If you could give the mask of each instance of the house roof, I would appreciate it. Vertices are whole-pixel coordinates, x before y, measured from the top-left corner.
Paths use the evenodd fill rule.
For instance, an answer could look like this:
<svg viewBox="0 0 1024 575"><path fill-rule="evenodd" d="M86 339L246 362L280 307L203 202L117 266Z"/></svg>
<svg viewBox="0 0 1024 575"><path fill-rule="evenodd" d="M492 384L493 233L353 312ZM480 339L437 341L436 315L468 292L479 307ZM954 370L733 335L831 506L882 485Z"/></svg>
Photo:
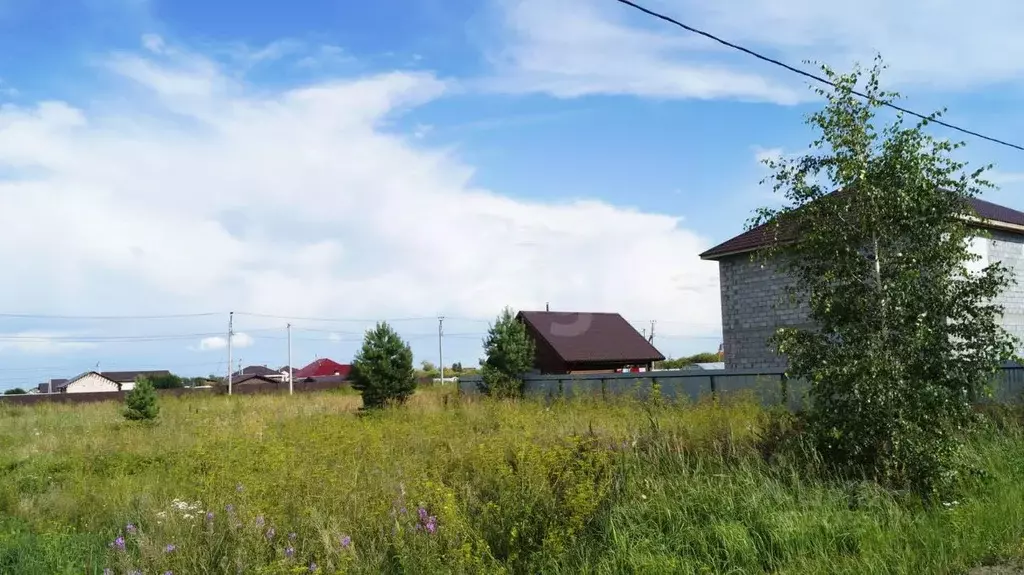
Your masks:
<svg viewBox="0 0 1024 575"><path fill-rule="evenodd" d="M710 260L716 260L724 257L753 251L770 244L772 240L772 230L767 224L763 224L742 233L700 254L701 259ZM1017 233L1024 233L1024 213L1013 209L973 197L969 202L979 218L984 221L981 225L991 227L1000 227L999 224L1022 228ZM792 233L787 234L784 230L779 230L779 240L783 241L792 240Z"/></svg>
<svg viewBox="0 0 1024 575"><path fill-rule="evenodd" d="M100 375L117 383L125 383L134 382L138 376L148 377L153 376L161 376L170 375L170 371L166 370L152 370L148 371L122 371L98 372Z"/></svg>
<svg viewBox="0 0 1024 575"><path fill-rule="evenodd" d="M597 362L640 363L665 360L664 356L618 313L590 313L535 311L520 311L517 318L527 324L535 336L543 339L565 363Z"/></svg>
<svg viewBox="0 0 1024 575"><path fill-rule="evenodd" d="M281 374L279 372L267 367L267 366L252 365L244 368L243 369L232 374L232 378L241 377L248 375L253 375L268 376L272 375L277 376Z"/></svg>
<svg viewBox="0 0 1024 575"><path fill-rule="evenodd" d="M351 370L352 366L347 364L341 364L326 358L321 358L294 372L293 377L297 379L303 379L311 377L344 376L348 376Z"/></svg>
<svg viewBox="0 0 1024 575"><path fill-rule="evenodd" d="M245 374L236 379L233 379L232 384L235 385L239 385L247 383L279 383L261 374Z"/></svg>
<svg viewBox="0 0 1024 575"><path fill-rule="evenodd" d="M116 385L120 388L120 382L110 378L107 374L103 374L95 371L87 371L67 380L65 380L59 385L54 385L55 390L61 389L62 390L79 380L90 375L95 375L107 380Z"/></svg>

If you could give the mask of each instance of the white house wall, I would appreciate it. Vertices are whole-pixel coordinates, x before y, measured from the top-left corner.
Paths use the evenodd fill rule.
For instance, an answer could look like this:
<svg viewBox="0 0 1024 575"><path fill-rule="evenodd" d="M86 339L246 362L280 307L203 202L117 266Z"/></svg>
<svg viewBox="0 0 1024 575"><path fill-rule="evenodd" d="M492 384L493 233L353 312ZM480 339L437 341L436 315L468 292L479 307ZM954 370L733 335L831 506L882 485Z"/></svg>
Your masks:
<svg viewBox="0 0 1024 575"><path fill-rule="evenodd" d="M107 392L118 391L117 384L107 379L95 374L89 374L69 384L66 389L66 393L84 393Z"/></svg>

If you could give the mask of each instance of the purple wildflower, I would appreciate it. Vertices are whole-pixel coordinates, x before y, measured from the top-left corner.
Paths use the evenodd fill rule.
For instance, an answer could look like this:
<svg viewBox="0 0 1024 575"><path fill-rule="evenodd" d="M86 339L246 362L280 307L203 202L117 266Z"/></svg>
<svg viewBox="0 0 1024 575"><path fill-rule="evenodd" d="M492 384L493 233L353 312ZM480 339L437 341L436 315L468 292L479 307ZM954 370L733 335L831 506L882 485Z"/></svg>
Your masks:
<svg viewBox="0 0 1024 575"><path fill-rule="evenodd" d="M318 567L316 563L315 562L311 562L309 566L309 570L310 572L314 572L316 571Z"/></svg>
<svg viewBox="0 0 1024 575"><path fill-rule="evenodd" d="M165 571L164 575L173 575L173 572L169 570L167 571Z"/></svg>
<svg viewBox="0 0 1024 575"><path fill-rule="evenodd" d="M294 556L294 552L295 552L294 548L290 546L289 546L285 548L284 553L287 558L290 558Z"/></svg>
<svg viewBox="0 0 1024 575"><path fill-rule="evenodd" d="M114 549L121 551L125 550L125 540L123 536L118 536L109 546Z"/></svg>
<svg viewBox="0 0 1024 575"><path fill-rule="evenodd" d="M268 540L272 540L274 537L276 533L275 529L273 527L269 527L266 533L266 536Z"/></svg>
<svg viewBox="0 0 1024 575"><path fill-rule="evenodd" d="M243 485L240 483L236 485L236 491L238 492L242 492L244 489Z"/></svg>
<svg viewBox="0 0 1024 575"><path fill-rule="evenodd" d="M164 549L165 553L170 553L176 550L176 546L173 544L167 544Z"/></svg>
<svg viewBox="0 0 1024 575"><path fill-rule="evenodd" d="M340 542L343 549L348 549L351 544L351 537L347 535L341 537Z"/></svg>
<svg viewBox="0 0 1024 575"><path fill-rule="evenodd" d="M263 516L261 515L257 517L255 521L257 527L260 528L265 524L265 520Z"/></svg>
<svg viewBox="0 0 1024 575"><path fill-rule="evenodd" d="M226 511L229 513L233 513L235 508L234 507L232 504L228 504L226 507Z"/></svg>
<svg viewBox="0 0 1024 575"><path fill-rule="evenodd" d="M297 536L298 535L294 532L292 532L288 534L288 538L291 540L294 540Z"/></svg>
<svg viewBox="0 0 1024 575"><path fill-rule="evenodd" d="M430 516L427 521L425 525L425 529L431 534L435 533L437 526L437 521L435 516Z"/></svg>
<svg viewBox="0 0 1024 575"><path fill-rule="evenodd" d="M103 575L113 575L113 570L109 568L104 568L103 573Z"/></svg>
<svg viewBox="0 0 1024 575"><path fill-rule="evenodd" d="M428 514L427 510L423 507L422 506L418 508L418 514L421 522L425 522L427 520Z"/></svg>
<svg viewBox="0 0 1024 575"><path fill-rule="evenodd" d="M215 516L213 512L211 511L210 511L206 513L206 519L209 523L213 521Z"/></svg>
<svg viewBox="0 0 1024 575"><path fill-rule="evenodd" d="M407 510L405 506L402 506L399 510L400 513L403 514L403 515L407 513Z"/></svg>
<svg viewBox="0 0 1024 575"><path fill-rule="evenodd" d="M138 531L135 525L131 523L127 523L125 531L129 534L134 534Z"/></svg>

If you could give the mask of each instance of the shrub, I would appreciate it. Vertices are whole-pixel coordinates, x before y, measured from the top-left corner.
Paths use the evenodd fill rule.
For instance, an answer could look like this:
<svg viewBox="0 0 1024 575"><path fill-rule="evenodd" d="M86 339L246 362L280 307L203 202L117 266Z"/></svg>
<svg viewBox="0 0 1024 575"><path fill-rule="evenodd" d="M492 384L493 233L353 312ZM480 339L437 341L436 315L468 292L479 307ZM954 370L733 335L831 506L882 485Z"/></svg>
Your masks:
<svg viewBox="0 0 1024 575"><path fill-rule="evenodd" d="M955 485L963 459L962 440L974 417L970 406L986 391L992 373L1013 353L1013 339L998 323L1003 310L998 297L1013 281L1006 266L994 262L977 272L967 269L979 258L968 247L979 232L968 221L975 216L970 201L990 184L981 177L985 169L969 171L954 157L961 144L935 139L924 130L930 119L908 127L901 116L883 129L874 128L875 108L890 104L898 95L880 89L878 62L861 87L862 71L841 75L822 67L834 90L819 89L827 104L808 121L822 133L808 156L767 160L773 185L789 202L781 209L762 209L749 225L765 225L776 240L757 256L768 257L795 280L789 296L808 307L811 327L783 328L771 338L776 351L789 357L789 376L811 382L807 427L825 461L852 477L869 477L889 486L931 495Z"/></svg>
<svg viewBox="0 0 1024 575"><path fill-rule="evenodd" d="M375 328L366 333L363 344L353 363L351 377L353 382L351 386L362 394L363 408L379 408L389 404L402 404L414 393L416 384L412 350L386 322L379 322Z"/></svg>
<svg viewBox="0 0 1024 575"><path fill-rule="evenodd" d="M21 388L13 388L8 390L4 391L4 395L17 395L26 394L25 390Z"/></svg>
<svg viewBox="0 0 1024 575"><path fill-rule="evenodd" d="M498 317L495 323L489 328L488 335L484 342L486 358L481 361L481 392L497 397L517 397L522 395L523 389L522 375L533 367L535 352L535 345L528 333L525 325L517 320L511 308L506 307Z"/></svg>
<svg viewBox="0 0 1024 575"><path fill-rule="evenodd" d="M140 421L153 420L158 416L159 410L155 389L151 381L145 377L140 377L136 379L134 388L127 393L125 397L125 407L123 411L123 415L127 420Z"/></svg>
<svg viewBox="0 0 1024 575"><path fill-rule="evenodd" d="M147 377L150 381L155 389L172 389L184 387L184 380L179 376L172 374L158 374Z"/></svg>

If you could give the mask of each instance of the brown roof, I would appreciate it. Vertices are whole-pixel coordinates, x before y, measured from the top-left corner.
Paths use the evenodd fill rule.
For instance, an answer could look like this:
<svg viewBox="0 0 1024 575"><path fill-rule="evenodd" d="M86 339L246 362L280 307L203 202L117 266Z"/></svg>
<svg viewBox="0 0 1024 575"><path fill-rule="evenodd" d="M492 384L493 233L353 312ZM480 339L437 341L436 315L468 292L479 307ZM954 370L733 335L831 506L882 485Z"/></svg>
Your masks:
<svg viewBox="0 0 1024 575"><path fill-rule="evenodd" d="M742 233L700 254L701 259L714 260L727 256L753 251L771 243L773 230L769 228L767 223ZM972 198L969 202L979 218L992 222L1008 224L1016 226L1024 226L1024 212L1019 211L976 198ZM791 234L787 235L784 230L780 230L779 240L784 241L792 238Z"/></svg>
<svg viewBox="0 0 1024 575"><path fill-rule="evenodd" d="M548 343L562 361L569 363L593 362L647 363L653 361L661 361L666 358L618 313L596 313L521 311L517 317L528 325L536 335Z"/></svg>

